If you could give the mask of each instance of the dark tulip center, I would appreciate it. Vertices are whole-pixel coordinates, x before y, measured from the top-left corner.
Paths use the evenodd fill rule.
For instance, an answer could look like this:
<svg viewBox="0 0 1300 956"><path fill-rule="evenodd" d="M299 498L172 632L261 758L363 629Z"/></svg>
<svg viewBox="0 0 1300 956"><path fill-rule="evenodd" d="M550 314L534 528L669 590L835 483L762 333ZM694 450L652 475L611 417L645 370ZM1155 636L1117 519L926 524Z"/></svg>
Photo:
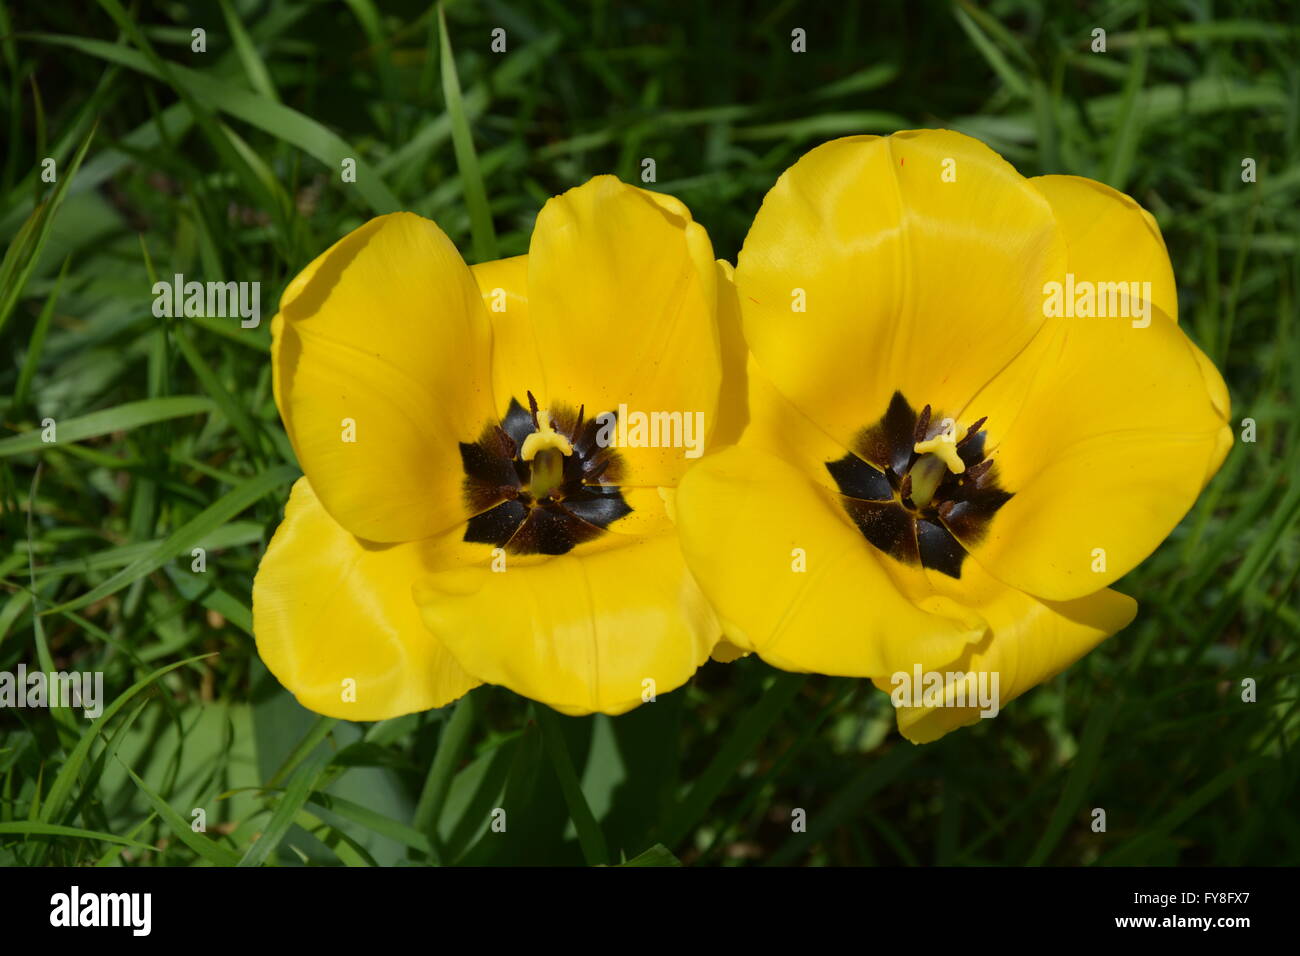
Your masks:
<svg viewBox="0 0 1300 956"><path fill-rule="evenodd" d="M618 486L624 467L616 451L598 441L602 421L611 420L612 412L589 420L581 406L576 413L561 404L547 410L539 409L531 393L527 410L514 398L501 422L487 422L477 442L459 444L464 471L463 494L470 515L463 540L491 544L514 554L564 554L582 542L599 537L613 522L632 512Z"/></svg>
<svg viewBox="0 0 1300 956"><path fill-rule="evenodd" d="M985 417L966 428L951 419L934 417L928 404L918 414L900 392L895 392L883 417L857 434L850 454L825 464L839 488L842 507L872 546L907 564L919 564L958 579L968 552L962 542L972 546L984 537L995 512L1012 496L999 486L994 462L985 456Z"/></svg>

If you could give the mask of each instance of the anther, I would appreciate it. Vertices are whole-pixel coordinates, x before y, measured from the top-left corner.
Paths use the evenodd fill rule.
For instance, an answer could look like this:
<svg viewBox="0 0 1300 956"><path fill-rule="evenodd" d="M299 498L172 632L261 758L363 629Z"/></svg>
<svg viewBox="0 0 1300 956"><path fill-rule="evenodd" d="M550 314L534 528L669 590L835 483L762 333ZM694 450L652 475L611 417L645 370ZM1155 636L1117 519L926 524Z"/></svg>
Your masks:
<svg viewBox="0 0 1300 956"><path fill-rule="evenodd" d="M987 420L987 415L976 421L969 429L964 437L957 443L959 448L963 446L979 433L982 426Z"/></svg>
<svg viewBox="0 0 1300 956"><path fill-rule="evenodd" d="M916 426L914 430L913 443L918 443L926 439L931 415L931 407L928 403L922 410L917 420Z"/></svg>

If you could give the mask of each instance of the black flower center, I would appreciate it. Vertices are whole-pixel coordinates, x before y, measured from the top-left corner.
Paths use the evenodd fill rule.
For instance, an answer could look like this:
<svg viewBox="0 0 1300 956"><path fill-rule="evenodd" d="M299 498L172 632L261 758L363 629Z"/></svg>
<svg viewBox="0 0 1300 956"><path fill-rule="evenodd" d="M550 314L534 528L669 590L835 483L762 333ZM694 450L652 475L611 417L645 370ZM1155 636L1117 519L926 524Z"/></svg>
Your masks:
<svg viewBox="0 0 1300 956"><path fill-rule="evenodd" d="M576 411L561 405L542 412L529 392L530 411L513 398L501 423L488 422L476 443L459 443L465 477L462 489L470 515L463 540L492 544L514 554L565 554L578 544L599 537L612 522L632 512L617 486L624 469L616 451L597 442L603 421L612 421L612 412L588 420L582 407Z"/></svg>
<svg viewBox="0 0 1300 956"><path fill-rule="evenodd" d="M905 564L921 565L959 579L967 552L961 541L971 546L983 538L995 512L1013 496L998 486L996 465L984 455L986 437L983 417L967 429L932 413L929 404L918 414L900 392L895 392L882 419L857 434L850 454L825 464L840 490L840 503L867 540L875 547Z"/></svg>

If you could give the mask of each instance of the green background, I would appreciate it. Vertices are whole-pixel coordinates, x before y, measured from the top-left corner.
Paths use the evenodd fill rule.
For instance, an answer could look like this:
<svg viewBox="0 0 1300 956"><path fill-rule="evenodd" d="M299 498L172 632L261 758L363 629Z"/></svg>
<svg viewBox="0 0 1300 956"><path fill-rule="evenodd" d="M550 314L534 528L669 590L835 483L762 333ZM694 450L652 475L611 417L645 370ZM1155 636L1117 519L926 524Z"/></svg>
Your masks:
<svg viewBox="0 0 1300 956"><path fill-rule="evenodd" d="M8 248L0 270L0 665L103 671L112 710L95 725L68 711L0 710L0 864L44 864L673 862L692 864L1271 864L1300 862L1296 746L1300 482L1296 414L1300 374L1297 126L1300 122L1299 30L1289 5L1241 2L1037 4L1019 2L822 4L452 3L444 53L437 9L414 3L49 3L5 3L0 42L0 239ZM1137 621L1057 679L1011 704L995 719L918 748L896 735L888 698L861 681L780 674L757 660L705 665L689 686L621 718L563 719L497 688L480 688L454 708L373 724L336 723L303 711L262 667L250 634L250 580L297 472L271 397L267 322L284 284L326 246L373 215L404 207L435 219L472 261L523 252L542 202L600 172L638 182L643 156L656 159L659 189L680 196L732 261L765 191L802 152L840 134L949 125L986 140L1026 175L1061 172L1095 177L1130 193L1158 217L1176 268L1182 324L1223 371L1232 395L1234 431L1253 418L1257 441L1238 442L1197 505L1154 556L1117 585L1141 602ZM262 282L264 323L250 332L231 319L154 319L151 275ZM46 415L58 419L59 444L42 445L37 431ZM190 550L208 548L208 573L190 573ZM357 183L338 181L342 158L358 160ZM495 807L507 810L506 833L486 831ZM40 181L43 158L57 159L58 183ZM506 29L508 52L489 51L493 28ZM792 29L807 30L807 53L790 52ZM1242 183L1242 158L1256 159L1258 182ZM1240 701L1244 677L1258 682L1258 702ZM206 809L207 833L190 830L193 808ZM206 29L206 53L191 51L192 28ZM1095 28L1107 30L1107 52L1089 50ZM1106 833L1089 827L1095 807L1107 810ZM791 832L794 810L807 811L807 833Z"/></svg>

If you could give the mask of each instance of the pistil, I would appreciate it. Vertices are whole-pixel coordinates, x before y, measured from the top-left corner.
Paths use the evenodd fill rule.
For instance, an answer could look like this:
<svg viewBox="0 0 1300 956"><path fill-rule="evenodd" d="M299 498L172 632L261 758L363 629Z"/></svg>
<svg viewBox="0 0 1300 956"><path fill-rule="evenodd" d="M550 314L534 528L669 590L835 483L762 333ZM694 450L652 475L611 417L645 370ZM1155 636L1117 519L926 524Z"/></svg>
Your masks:
<svg viewBox="0 0 1300 956"><path fill-rule="evenodd" d="M924 454L914 464L908 474L910 489L908 495L915 508L924 509L929 505L936 491L949 470L947 464L938 454Z"/></svg>
<svg viewBox="0 0 1300 956"><path fill-rule="evenodd" d="M534 497L540 500L545 498L563 483L564 455L555 447L540 450L532 460L529 484L529 490Z"/></svg>
<svg viewBox="0 0 1300 956"><path fill-rule="evenodd" d="M954 430L939 433L931 438L916 442L913 447L914 453L924 456L937 456L950 472L961 475L965 470L965 465L958 452L959 445L963 442L967 434L966 430L958 426L953 426Z"/></svg>
<svg viewBox="0 0 1300 956"><path fill-rule="evenodd" d="M532 413L538 429L525 438L520 454L522 460L530 464L529 490L537 500L545 498L564 482L564 459L574 452L570 439L554 429L549 413L545 410L536 410Z"/></svg>

